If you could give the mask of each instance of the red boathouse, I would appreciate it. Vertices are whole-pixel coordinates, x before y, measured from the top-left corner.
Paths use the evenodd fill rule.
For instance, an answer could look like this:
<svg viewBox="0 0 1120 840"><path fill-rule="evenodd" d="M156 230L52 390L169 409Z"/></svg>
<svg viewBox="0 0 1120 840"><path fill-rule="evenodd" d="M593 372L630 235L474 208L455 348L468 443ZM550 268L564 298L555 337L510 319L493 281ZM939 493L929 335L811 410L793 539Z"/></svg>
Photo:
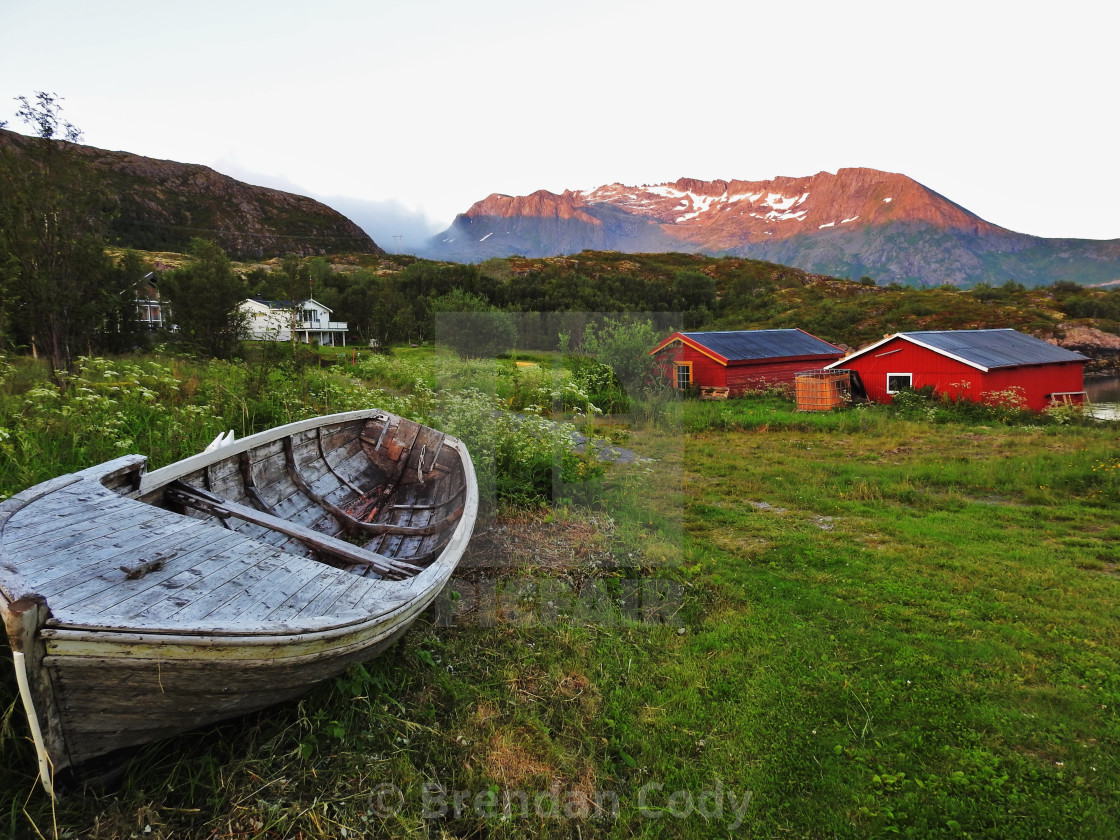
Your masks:
<svg viewBox="0 0 1120 840"><path fill-rule="evenodd" d="M900 389L932 386L936 393L955 399L968 399L980 402L1000 399L1008 392L1019 394L1031 410L1041 411L1057 402L1081 403L1084 397L1083 374L1088 357L1010 329L983 329L979 330L931 331L897 333L828 366L850 370L857 374L870 401L889 403Z"/></svg>
<svg viewBox="0 0 1120 840"><path fill-rule="evenodd" d="M841 349L800 329L772 329L744 331L675 332L649 352L661 360L662 370L675 387L683 389L695 386L720 396L740 396L746 392L781 383L793 383L796 374L808 368L820 368L844 355Z"/></svg>

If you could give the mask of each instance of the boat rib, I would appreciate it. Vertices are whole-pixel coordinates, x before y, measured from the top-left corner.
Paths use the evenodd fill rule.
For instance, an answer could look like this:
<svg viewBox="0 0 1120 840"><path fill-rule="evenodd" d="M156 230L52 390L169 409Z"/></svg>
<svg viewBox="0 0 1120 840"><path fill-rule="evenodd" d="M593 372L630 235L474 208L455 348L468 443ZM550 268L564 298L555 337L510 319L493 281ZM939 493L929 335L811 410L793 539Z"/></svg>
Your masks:
<svg viewBox="0 0 1120 840"><path fill-rule="evenodd" d="M278 532L297 540L318 552L352 563L371 567L380 573L400 579L421 572L422 568L383 556L327 535L287 521L268 513L226 500L179 480L170 485L167 491L167 498L171 501L202 511L223 519L231 516Z"/></svg>

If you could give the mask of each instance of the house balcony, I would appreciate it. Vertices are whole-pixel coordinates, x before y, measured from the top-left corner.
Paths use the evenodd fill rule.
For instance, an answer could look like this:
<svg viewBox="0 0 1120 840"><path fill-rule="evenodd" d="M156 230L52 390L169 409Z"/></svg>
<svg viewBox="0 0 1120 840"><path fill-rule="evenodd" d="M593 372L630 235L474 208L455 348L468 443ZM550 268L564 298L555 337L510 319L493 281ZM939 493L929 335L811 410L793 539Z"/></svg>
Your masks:
<svg viewBox="0 0 1120 840"><path fill-rule="evenodd" d="M348 331L348 322L308 320L309 321L301 321L297 329L302 330L325 331Z"/></svg>

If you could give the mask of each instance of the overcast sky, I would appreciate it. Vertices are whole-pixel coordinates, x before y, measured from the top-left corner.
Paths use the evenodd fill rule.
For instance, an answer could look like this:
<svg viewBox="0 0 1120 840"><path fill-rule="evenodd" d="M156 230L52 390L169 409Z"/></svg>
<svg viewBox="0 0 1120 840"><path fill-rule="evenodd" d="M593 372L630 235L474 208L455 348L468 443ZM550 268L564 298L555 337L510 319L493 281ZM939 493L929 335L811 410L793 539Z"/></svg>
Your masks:
<svg viewBox="0 0 1120 840"><path fill-rule="evenodd" d="M992 0L901 2L643 0L472 0L193 0L189 4L122 0L0 0L0 118L18 130L12 97L48 90L64 97L64 115L84 131L86 144L208 166L243 180L314 196L350 215L392 251L448 226L456 214L493 192L512 194L672 181L681 177L759 180L863 166L906 174L995 224L1039 236L1120 239L1115 90L1118 7L1100 0L1044 4Z"/></svg>

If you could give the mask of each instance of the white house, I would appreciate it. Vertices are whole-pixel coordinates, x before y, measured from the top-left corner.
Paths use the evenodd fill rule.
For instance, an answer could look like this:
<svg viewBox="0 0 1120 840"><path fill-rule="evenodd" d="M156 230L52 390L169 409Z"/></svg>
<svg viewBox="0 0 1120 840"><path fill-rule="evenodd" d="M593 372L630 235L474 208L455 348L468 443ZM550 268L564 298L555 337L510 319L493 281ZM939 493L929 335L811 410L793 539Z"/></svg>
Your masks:
<svg viewBox="0 0 1120 840"><path fill-rule="evenodd" d="M274 301L251 297L240 304L241 311L246 314L246 335L249 339L260 340L290 341L294 329L298 341L309 344L313 339L321 345L346 345L347 322L332 321L330 317L332 310L313 299L295 302L289 301Z"/></svg>

